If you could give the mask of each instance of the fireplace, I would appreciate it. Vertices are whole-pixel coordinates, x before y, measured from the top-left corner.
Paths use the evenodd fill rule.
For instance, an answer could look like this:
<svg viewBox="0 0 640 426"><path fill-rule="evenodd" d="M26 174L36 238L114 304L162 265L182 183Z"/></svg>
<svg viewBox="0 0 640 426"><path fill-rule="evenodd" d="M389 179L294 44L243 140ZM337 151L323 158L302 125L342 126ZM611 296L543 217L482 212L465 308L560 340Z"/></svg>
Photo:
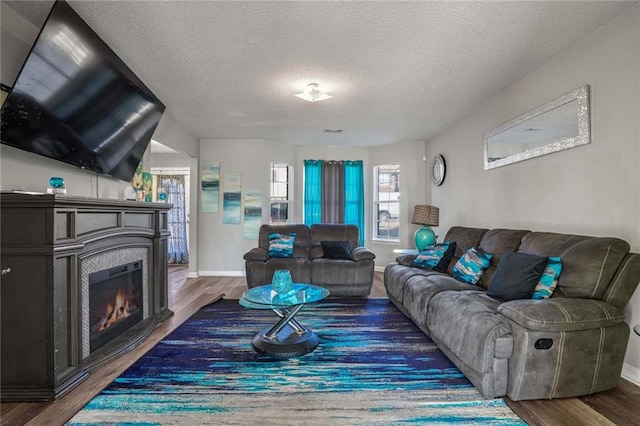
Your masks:
<svg viewBox="0 0 640 426"><path fill-rule="evenodd" d="M143 320L143 259L133 262L113 267L92 273L88 275L89 292L89 327L90 351L92 352L139 322Z"/></svg>

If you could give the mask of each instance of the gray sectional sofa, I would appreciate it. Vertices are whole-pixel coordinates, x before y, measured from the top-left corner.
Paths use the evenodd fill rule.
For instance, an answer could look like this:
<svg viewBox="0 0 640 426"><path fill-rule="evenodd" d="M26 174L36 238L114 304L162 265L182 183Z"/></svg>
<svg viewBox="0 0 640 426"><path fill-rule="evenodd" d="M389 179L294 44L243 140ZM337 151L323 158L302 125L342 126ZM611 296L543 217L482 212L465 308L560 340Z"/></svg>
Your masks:
<svg viewBox="0 0 640 426"><path fill-rule="evenodd" d="M375 254L365 247L359 246L359 232L357 226L342 224L316 224L309 226L302 224L280 225L265 225L260 226L258 245L244 255L247 283L249 288L271 283L275 270L282 269L289 270L294 282L315 284L327 288L333 296L369 296L373 282ZM268 257L269 237L271 233L287 234L296 233L292 257L286 258ZM329 241L348 241L350 250L347 259L326 258L322 243Z"/></svg>
<svg viewBox="0 0 640 426"><path fill-rule="evenodd" d="M640 282L640 254L630 252L629 243L616 238L603 238L521 230L452 227L443 240L458 243L448 271L469 247L476 246L493 255L489 268L485 271L477 285L462 283L446 273L428 271L411 266L413 256L401 256L385 268L384 282L390 300L426 334L430 337L487 399L506 395L513 400L542 399L578 396L614 388L619 380L630 332L622 311ZM525 299L502 302L486 294L497 266L505 252L511 251L547 256L561 256L563 265L557 288L551 298L542 300Z"/></svg>

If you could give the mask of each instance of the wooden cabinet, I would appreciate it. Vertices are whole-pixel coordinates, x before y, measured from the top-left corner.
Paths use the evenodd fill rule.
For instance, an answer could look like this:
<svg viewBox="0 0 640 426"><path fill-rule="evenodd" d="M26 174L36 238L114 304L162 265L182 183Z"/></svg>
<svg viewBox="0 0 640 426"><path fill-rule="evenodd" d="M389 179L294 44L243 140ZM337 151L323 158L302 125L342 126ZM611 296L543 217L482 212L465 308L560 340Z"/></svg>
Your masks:
<svg viewBox="0 0 640 426"><path fill-rule="evenodd" d="M130 350L146 338L157 324L172 314L168 307L167 274L167 213L172 205L54 195L36 195L1 193L0 198L0 238L1 244L0 313L1 351L0 377L2 401L49 401L62 396L85 378L92 369ZM87 290L82 283L86 264L114 253L120 258L128 256L129 250L140 253L146 262L145 285L145 315L142 321L90 354L85 343L87 332L83 315L89 315L86 306Z"/></svg>

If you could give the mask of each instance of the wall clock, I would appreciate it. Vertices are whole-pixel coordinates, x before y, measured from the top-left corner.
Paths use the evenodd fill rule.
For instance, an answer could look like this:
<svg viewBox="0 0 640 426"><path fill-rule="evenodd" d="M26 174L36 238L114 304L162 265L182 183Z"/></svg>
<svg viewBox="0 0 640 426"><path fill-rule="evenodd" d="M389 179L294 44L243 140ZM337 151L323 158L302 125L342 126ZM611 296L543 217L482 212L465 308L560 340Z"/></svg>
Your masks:
<svg viewBox="0 0 640 426"><path fill-rule="evenodd" d="M438 186L442 184L445 178L446 170L446 164L443 155L436 155L432 161L431 168L431 176L434 184Z"/></svg>

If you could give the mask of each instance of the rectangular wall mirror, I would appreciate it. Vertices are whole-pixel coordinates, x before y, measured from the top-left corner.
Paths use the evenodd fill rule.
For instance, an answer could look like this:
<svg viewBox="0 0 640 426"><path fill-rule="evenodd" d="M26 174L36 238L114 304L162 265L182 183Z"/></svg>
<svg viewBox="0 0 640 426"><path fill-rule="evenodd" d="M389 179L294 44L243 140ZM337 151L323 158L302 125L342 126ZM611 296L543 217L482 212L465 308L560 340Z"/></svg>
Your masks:
<svg viewBox="0 0 640 426"><path fill-rule="evenodd" d="M585 85L514 119L485 134L484 139L484 168L487 170L547 154L590 143L589 87Z"/></svg>

